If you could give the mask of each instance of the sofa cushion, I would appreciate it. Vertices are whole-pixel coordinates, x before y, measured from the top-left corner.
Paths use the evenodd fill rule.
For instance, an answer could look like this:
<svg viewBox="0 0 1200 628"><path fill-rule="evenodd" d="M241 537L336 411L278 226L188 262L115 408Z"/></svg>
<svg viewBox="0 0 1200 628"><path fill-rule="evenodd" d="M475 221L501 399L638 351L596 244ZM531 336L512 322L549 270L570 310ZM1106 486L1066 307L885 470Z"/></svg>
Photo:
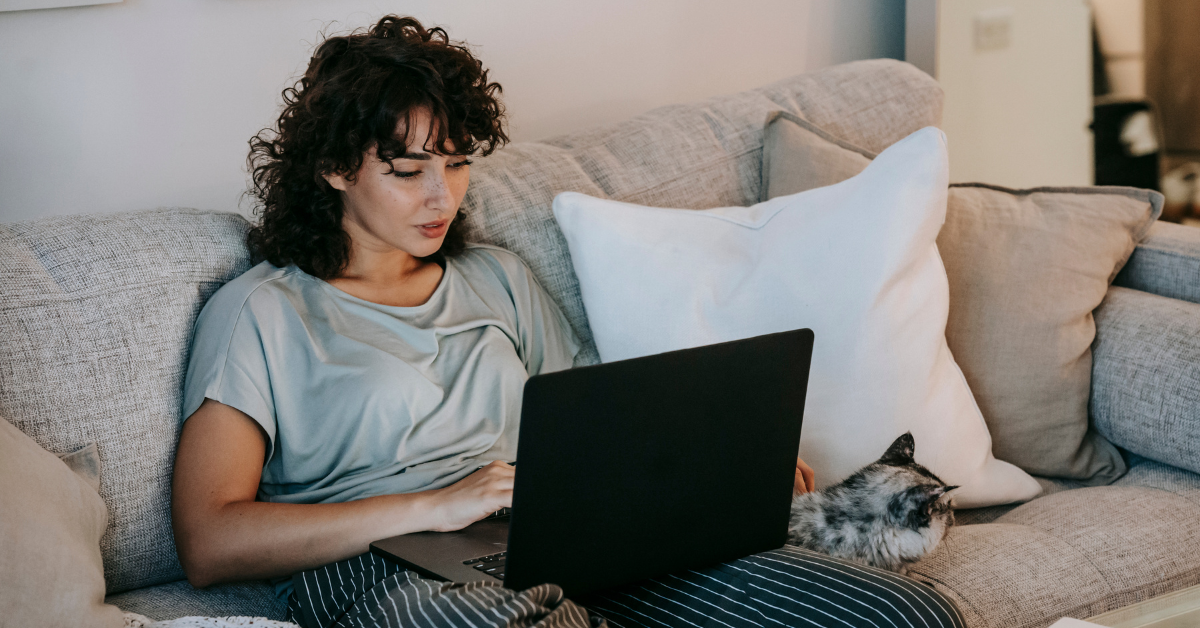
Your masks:
<svg viewBox="0 0 1200 628"><path fill-rule="evenodd" d="M1085 618L1200 583L1200 502L1200 476L1136 457L1128 474L1114 485L1061 491L1017 507L990 523L955 526L933 554L910 569L909 575L938 589L956 602L972 628L1041 628L1064 616Z"/></svg>
<svg viewBox="0 0 1200 628"><path fill-rule="evenodd" d="M876 153L858 147L827 132L809 121L787 112L777 111L769 114L765 126L760 201L838 183L857 175L876 157Z"/></svg>
<svg viewBox="0 0 1200 628"><path fill-rule="evenodd" d="M109 508L109 524L100 544L109 593L180 579L183 575L175 553L169 518L169 482L180 420L180 396L193 322L204 301L220 285L249 268L243 240L247 224L241 216L191 210L156 210L112 215L84 215L0 225L0 412L43 447L57 453L73 451L90 442L96 443L101 465L100 495Z"/></svg>
<svg viewBox="0 0 1200 628"><path fill-rule="evenodd" d="M1200 504L1200 474L1195 473L1127 452L1125 456L1128 464L1128 472L1110 486L1120 486L1150 488L1174 493ZM1018 504L955 511L956 525L968 525L992 522L1016 508ZM1034 477L1044 490L1038 499L1060 492L1085 487L1081 482L1057 478Z"/></svg>
<svg viewBox="0 0 1200 628"><path fill-rule="evenodd" d="M882 59L845 64L784 80L762 88L692 104L660 108L618 124L534 143L513 144L487 158L478 159L472 169L472 182L462 206L468 239L501 246L520 255L564 312L584 346L575 364L594 364L598 358L566 247L551 213L551 201L558 192L575 191L593 196L650 205L694 209L751 204L759 200L762 145L762 122L770 111L784 110L806 118L866 149L878 151L916 130L940 123L942 91L931 77L907 63Z"/></svg>
<svg viewBox="0 0 1200 628"><path fill-rule="evenodd" d="M1114 443L1136 454L1200 473L1200 305L1125 288L1113 287L1095 313L1097 330L1093 353L1091 416L1096 430Z"/></svg>
<svg viewBox="0 0 1200 628"><path fill-rule="evenodd" d="M1110 483L1126 470L1116 449L1089 427L1087 409L1091 371L1090 346L1094 337L1092 310L1100 303L1116 273L1161 212L1162 196L1154 192L1124 188L1046 188L1019 191L979 184L951 185L945 223L937 241L950 283L951 304L946 336L992 432L994 455L1035 474L1078 479L1094 484ZM764 184L769 198L836 183L863 170L875 155L783 112L767 120L764 159Z"/></svg>
<svg viewBox="0 0 1200 628"><path fill-rule="evenodd" d="M7 626L75 626L119 628L124 624L118 608L103 604L105 588L99 541L107 522L107 512L93 485L0 416L0 570L0 624Z"/></svg>
<svg viewBox="0 0 1200 628"><path fill-rule="evenodd" d="M213 586L205 589L196 589L186 581L178 581L134 590L109 596L105 601L125 611L142 615L154 620L161 621L191 616L210 617L242 616L249 617L264 617L278 621L285 619L287 608L286 601L278 597L273 586L265 581Z"/></svg>
<svg viewBox="0 0 1200 628"><path fill-rule="evenodd" d="M126 611L138 613L159 621L185 616L260 616L281 621L286 614L286 603L275 596L274 589L268 582L254 582L215 586L200 590L193 588L184 580L108 596L105 601ZM1130 461L1128 473L1113 486L1140 487L1146 490L1157 490L1176 494L1200 505L1200 475L1134 456ZM1048 495L1070 489L1073 483L1039 479ZM1017 507L1012 505L958 512L959 516L998 511L997 517ZM973 590L964 587L963 592L968 595L977 595ZM1002 541L996 551L1007 551ZM981 588L987 589L992 584L980 583ZM979 625L998 625L984 623Z"/></svg>
<svg viewBox="0 0 1200 628"><path fill-rule="evenodd" d="M1152 489L1171 493L1200 505L1200 474L1159 462L1131 453L1128 457L1129 470L1122 478L1114 482L1112 486Z"/></svg>
<svg viewBox="0 0 1200 628"><path fill-rule="evenodd" d="M1134 252L1129 261L1114 281L1115 285L1200 304L1200 228L1159 221L1153 226Z"/></svg>
<svg viewBox="0 0 1200 628"><path fill-rule="evenodd" d="M947 222L937 240L950 278L951 304L946 336L992 432L994 454L1036 475L1076 479L1093 485L1110 483L1126 471L1118 451L1088 424L1093 356L1090 349L1097 335L1093 313L1109 289L1111 281L1162 209L1162 196L1154 192L1129 188L1041 188L1021 191L970 183L951 187Z"/></svg>
<svg viewBox="0 0 1200 628"><path fill-rule="evenodd" d="M955 525L970 525L992 522L1016 508L1021 504L1004 504L995 506L965 509L959 509L955 511ZM1050 478L1033 476L1035 480L1043 490L1037 499L1067 490L1082 488L1086 485L1076 481L1057 478Z"/></svg>

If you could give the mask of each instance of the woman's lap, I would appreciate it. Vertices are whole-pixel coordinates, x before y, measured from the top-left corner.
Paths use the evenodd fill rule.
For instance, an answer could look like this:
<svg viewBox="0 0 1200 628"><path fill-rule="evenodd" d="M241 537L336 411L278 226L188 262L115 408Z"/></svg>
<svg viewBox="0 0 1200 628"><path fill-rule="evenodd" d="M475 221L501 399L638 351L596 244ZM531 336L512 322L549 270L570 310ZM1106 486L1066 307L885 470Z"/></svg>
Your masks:
<svg viewBox="0 0 1200 628"><path fill-rule="evenodd" d="M960 628L965 625L953 604L927 586L903 577L790 546L709 568L685 571L587 596L585 609L564 597L556 585L542 585L519 593L491 583L456 584L427 580L368 554L295 576L296 591L292 606L296 621L306 628L333 626L416 628L519 628L536 625L542 628L595 628L604 618L614 628L725 628L797 626L820 627L866 626L927 628Z"/></svg>
<svg viewBox="0 0 1200 628"><path fill-rule="evenodd" d="M294 592L289 601L289 618L305 628L375 628L516 628L536 625L546 628L591 628L587 611L563 597L561 589L555 585L541 585L520 592L504 588L498 583L449 583L426 579L369 553L293 576Z"/></svg>
<svg viewBox="0 0 1200 628"><path fill-rule="evenodd" d="M864 626L928 628L961 628L965 625L954 605L932 589L909 578L789 546L704 569L681 572L597 594L587 601L588 610L604 615L615 628L653 627L660 628L683 626L732 628L793 626L826 627Z"/></svg>

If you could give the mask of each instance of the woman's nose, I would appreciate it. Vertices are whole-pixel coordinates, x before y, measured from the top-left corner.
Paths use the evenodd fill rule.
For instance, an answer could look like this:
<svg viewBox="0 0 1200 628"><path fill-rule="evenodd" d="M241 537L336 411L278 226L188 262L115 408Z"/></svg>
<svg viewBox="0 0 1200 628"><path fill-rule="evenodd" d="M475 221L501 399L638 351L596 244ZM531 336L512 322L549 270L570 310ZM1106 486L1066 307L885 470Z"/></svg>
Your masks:
<svg viewBox="0 0 1200 628"><path fill-rule="evenodd" d="M428 183L426 194L426 202L428 206L435 207L439 209L450 208L453 204L453 196L450 190L450 187L444 171L440 171L426 179Z"/></svg>

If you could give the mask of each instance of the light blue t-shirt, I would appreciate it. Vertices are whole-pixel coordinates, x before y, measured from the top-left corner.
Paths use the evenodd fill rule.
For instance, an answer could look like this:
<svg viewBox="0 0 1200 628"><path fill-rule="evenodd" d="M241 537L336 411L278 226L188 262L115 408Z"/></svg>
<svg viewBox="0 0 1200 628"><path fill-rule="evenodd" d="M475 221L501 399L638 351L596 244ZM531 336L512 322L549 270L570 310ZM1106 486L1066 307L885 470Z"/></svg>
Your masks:
<svg viewBox="0 0 1200 628"><path fill-rule="evenodd" d="M492 460L515 461L523 385L530 376L569 368L580 346L564 316L517 255L495 246L469 244L461 255L447 258L442 280L426 304L410 308L382 305L356 298L292 266L280 269L264 261L218 290L206 304L197 321L185 386L183 417L185 421L207 397L240 410L260 424L270 440L257 498L265 502L324 503L447 487Z"/></svg>

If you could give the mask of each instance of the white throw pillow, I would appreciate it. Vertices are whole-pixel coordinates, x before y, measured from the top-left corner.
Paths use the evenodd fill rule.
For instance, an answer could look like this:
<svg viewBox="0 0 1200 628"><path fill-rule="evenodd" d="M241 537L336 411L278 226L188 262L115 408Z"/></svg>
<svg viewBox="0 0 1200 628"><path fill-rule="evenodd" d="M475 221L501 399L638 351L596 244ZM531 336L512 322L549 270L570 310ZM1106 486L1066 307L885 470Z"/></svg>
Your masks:
<svg viewBox="0 0 1200 628"><path fill-rule="evenodd" d="M935 241L945 217L947 193L947 158L943 132L931 127L916 132L884 151L859 175L835 185L777 198L753 206L692 210L653 208L564 192L554 199L554 213L567 240L589 322L602 360L608 362L805 327L815 332L815 345L799 454L817 471L818 487L833 484L879 457L896 436L911 430L916 441L916 459L950 484L962 485L954 500L963 509L1031 499L1041 488L1027 473L992 456L990 435L966 382L947 347L948 282Z"/></svg>

